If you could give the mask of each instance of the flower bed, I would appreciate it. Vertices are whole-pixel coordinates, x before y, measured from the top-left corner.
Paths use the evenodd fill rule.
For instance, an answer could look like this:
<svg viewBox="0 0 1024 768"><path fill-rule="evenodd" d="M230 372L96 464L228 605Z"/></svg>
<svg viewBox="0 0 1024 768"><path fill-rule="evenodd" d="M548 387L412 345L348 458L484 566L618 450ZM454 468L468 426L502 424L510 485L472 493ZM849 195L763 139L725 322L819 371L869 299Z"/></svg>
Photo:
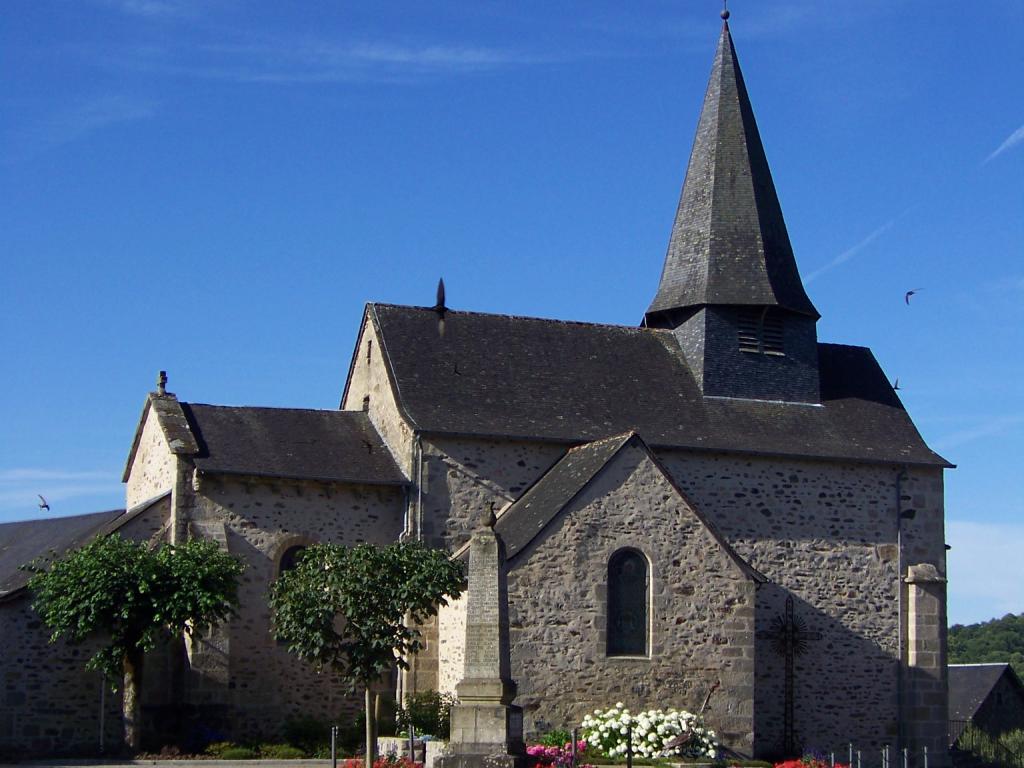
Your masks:
<svg viewBox="0 0 1024 768"><path fill-rule="evenodd" d="M583 737L595 749L613 758L626 755L628 734L632 728L632 753L642 758L652 758L672 756L713 759L717 756L718 746L714 731L706 728L698 716L682 710L648 710L634 715L620 703L607 710L598 710L582 719Z"/></svg>
<svg viewBox="0 0 1024 768"><path fill-rule="evenodd" d="M541 744L529 745L526 750L531 766L558 768L571 768L572 762L572 744L569 742L560 747ZM593 766L586 762L586 757L588 745L585 740L580 740L577 744L577 768L593 768Z"/></svg>

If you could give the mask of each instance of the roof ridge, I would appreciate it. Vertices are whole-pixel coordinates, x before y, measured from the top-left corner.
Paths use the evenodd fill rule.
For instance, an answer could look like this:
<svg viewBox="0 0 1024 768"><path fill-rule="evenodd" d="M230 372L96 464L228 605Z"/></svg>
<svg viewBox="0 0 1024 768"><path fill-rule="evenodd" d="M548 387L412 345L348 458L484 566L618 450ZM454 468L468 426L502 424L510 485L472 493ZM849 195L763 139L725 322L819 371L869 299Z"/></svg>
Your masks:
<svg viewBox="0 0 1024 768"><path fill-rule="evenodd" d="M0 527L8 525L18 525L28 523L38 523L55 522L61 520L76 519L80 519L92 516L106 515L115 513L124 513L126 508L113 508L94 512L65 515L55 515L46 517L16 520L9 520L0 522Z"/></svg>
<svg viewBox="0 0 1024 768"><path fill-rule="evenodd" d="M653 332L659 335L665 334L672 335L668 330L657 328L588 321L570 320L501 313L483 312L467 310L457 310L447 309L447 317L462 315L501 318L516 320L523 320L571 326L585 326L634 332ZM369 302L370 305L376 308L387 308L413 310L434 313L434 308L415 305L406 305L381 302Z"/></svg>
<svg viewBox="0 0 1024 768"><path fill-rule="evenodd" d="M206 403L187 401L181 401L181 405L187 405L191 407L216 408L220 409L278 411L325 413L356 414L363 414L364 412L360 410L346 410L338 408L307 408L280 406L233 405Z"/></svg>

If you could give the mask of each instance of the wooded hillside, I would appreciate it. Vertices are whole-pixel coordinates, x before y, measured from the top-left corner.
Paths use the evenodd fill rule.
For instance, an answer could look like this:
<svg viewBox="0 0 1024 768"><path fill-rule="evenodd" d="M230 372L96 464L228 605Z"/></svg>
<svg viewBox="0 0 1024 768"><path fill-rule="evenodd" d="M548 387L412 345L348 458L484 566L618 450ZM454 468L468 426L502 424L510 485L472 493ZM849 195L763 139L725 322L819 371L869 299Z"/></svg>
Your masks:
<svg viewBox="0 0 1024 768"><path fill-rule="evenodd" d="M1010 662L1018 675L1024 678L1024 615L1008 614L1002 618L970 625L954 625L949 628L949 663Z"/></svg>

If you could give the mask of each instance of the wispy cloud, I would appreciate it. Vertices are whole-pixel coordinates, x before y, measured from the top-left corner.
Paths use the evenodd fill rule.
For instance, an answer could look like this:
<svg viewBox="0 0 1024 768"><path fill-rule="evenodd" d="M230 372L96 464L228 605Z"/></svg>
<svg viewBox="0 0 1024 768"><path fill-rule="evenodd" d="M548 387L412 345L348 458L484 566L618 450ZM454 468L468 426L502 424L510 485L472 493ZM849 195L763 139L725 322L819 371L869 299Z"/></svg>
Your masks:
<svg viewBox="0 0 1024 768"><path fill-rule="evenodd" d="M51 506L51 511L43 513L51 516L62 512L60 503L87 497L104 496L117 497L122 493L118 474L113 471L89 471L31 468L13 468L0 471L0 516L10 519L23 518L38 514L39 494L45 497Z"/></svg>
<svg viewBox="0 0 1024 768"><path fill-rule="evenodd" d="M140 48L119 56L104 55L106 62L117 67L166 75L249 83L405 82L428 76L463 75L510 67L525 66L564 60L565 56L556 57L503 48L449 44L430 44L418 45L381 41L331 42L316 40L261 39L239 42L221 42L182 49Z"/></svg>
<svg viewBox="0 0 1024 768"><path fill-rule="evenodd" d="M106 94L79 101L22 127L21 131L10 137L3 158L8 163L30 157L43 150L71 142L115 124L151 118L156 112L156 104L149 99L139 99L117 94Z"/></svg>
<svg viewBox="0 0 1024 768"><path fill-rule="evenodd" d="M982 421L966 428L949 433L940 437L933 442L938 450L946 450L972 442L976 440L1002 434L1014 428L1024 424L1024 414L1006 414Z"/></svg>
<svg viewBox="0 0 1024 768"><path fill-rule="evenodd" d="M983 164L989 162L1020 144L1024 142L1024 124L1008 136L985 160Z"/></svg>
<svg viewBox="0 0 1024 768"><path fill-rule="evenodd" d="M1018 587L1024 580L1024 558L1019 557L1024 545L1024 525L1012 524L967 522L948 520L946 537L951 549L947 557L949 578L949 623L972 623L1002 616L1008 613L1024 613L1024 596Z"/></svg>
<svg viewBox="0 0 1024 768"><path fill-rule="evenodd" d="M98 0L104 6L109 7L128 15L150 19L167 19L191 16L196 12L192 3L179 0Z"/></svg>
<svg viewBox="0 0 1024 768"><path fill-rule="evenodd" d="M840 254L824 265L810 272L804 279L805 284L809 284L823 274L850 260L894 227L902 215L895 217L873 231L860 241Z"/></svg>

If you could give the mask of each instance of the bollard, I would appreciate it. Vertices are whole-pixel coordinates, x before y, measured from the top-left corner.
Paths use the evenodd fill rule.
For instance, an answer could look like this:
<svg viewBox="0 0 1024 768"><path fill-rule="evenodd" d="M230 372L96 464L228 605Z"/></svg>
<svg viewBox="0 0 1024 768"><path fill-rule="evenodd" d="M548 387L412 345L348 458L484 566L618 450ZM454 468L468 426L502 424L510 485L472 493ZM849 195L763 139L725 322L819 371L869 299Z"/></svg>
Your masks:
<svg viewBox="0 0 1024 768"><path fill-rule="evenodd" d="M335 725L331 725L331 750L332 768L337 768L337 737L338 727Z"/></svg>
<svg viewBox="0 0 1024 768"><path fill-rule="evenodd" d="M577 768L577 754L578 732L578 728L573 728L571 732L571 768Z"/></svg>
<svg viewBox="0 0 1024 768"><path fill-rule="evenodd" d="M928 768L928 747L924 745L923 750L923 768Z"/></svg>
<svg viewBox="0 0 1024 768"><path fill-rule="evenodd" d="M853 764L854 751L852 742L848 744L848 759L847 768L853 768L854 762Z"/></svg>
<svg viewBox="0 0 1024 768"><path fill-rule="evenodd" d="M626 768L633 768L633 739L632 724L627 725L627 741L626 764Z"/></svg>
<svg viewBox="0 0 1024 768"><path fill-rule="evenodd" d="M861 762L861 751L857 749L856 753L857 763L857 768L862 768Z"/></svg>
<svg viewBox="0 0 1024 768"><path fill-rule="evenodd" d="M830 762L831 768L835 768L836 763L835 760L835 754L834 752L830 752Z"/></svg>
<svg viewBox="0 0 1024 768"><path fill-rule="evenodd" d="M904 747L902 751L903 751L903 768L909 768L909 752L908 748Z"/></svg>

